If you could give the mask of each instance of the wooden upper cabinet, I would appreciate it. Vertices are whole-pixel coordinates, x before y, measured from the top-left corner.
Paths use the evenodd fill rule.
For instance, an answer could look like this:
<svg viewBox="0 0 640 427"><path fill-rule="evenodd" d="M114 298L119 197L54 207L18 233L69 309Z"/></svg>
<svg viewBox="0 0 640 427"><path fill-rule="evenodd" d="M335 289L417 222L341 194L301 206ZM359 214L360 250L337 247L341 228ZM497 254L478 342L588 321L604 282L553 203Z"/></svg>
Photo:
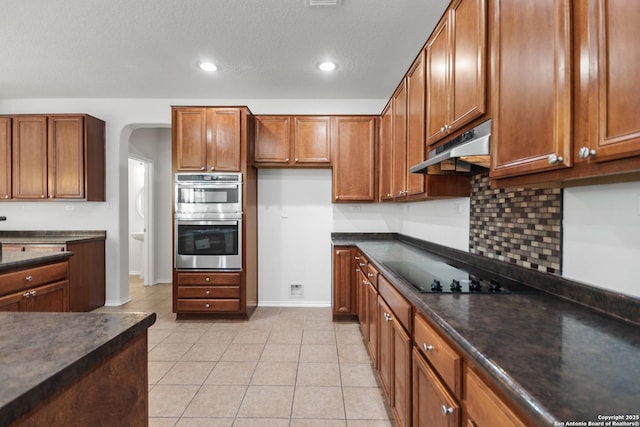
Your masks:
<svg viewBox="0 0 640 427"><path fill-rule="evenodd" d="M13 160L12 167L13 194L14 198L33 199L46 199L48 195L47 182L48 178L47 169L47 116L18 116L13 119Z"/></svg>
<svg viewBox="0 0 640 427"><path fill-rule="evenodd" d="M334 163L332 172L333 184L333 202L371 202L376 201L376 143L377 121L375 116L334 116L331 120L332 146Z"/></svg>
<svg viewBox="0 0 640 427"><path fill-rule="evenodd" d="M12 167L11 163L12 131L12 119L8 117L0 117L0 195L0 199L7 199L11 198L11 182L12 184L11 175Z"/></svg>
<svg viewBox="0 0 640 427"><path fill-rule="evenodd" d="M331 167L331 143L330 116L256 116L256 126L254 160L257 167Z"/></svg>
<svg viewBox="0 0 640 427"><path fill-rule="evenodd" d="M382 113L380 122L379 161L379 197L381 201L386 201L393 200L392 187L393 159L393 102L391 99Z"/></svg>
<svg viewBox="0 0 640 427"><path fill-rule="evenodd" d="M175 150L175 169L179 171L240 171L241 155L241 114L238 108L182 107L174 108L173 127L173 134Z"/></svg>
<svg viewBox="0 0 640 427"><path fill-rule="evenodd" d="M49 198L84 198L84 132L84 118L79 116L56 116L49 118L48 129L48 164L49 186Z"/></svg>
<svg viewBox="0 0 640 427"><path fill-rule="evenodd" d="M637 89L637 79L640 74L640 47L637 33L634 28L640 15L640 1L621 1L589 0L589 7L590 73L594 78L591 87L591 98L596 100L596 116L593 121L598 127L590 146L579 147L579 157L597 162L640 155L640 93Z"/></svg>
<svg viewBox="0 0 640 427"><path fill-rule="evenodd" d="M424 49L414 62L407 74L406 79L407 102L406 157L406 195L411 196L423 194L425 190L425 176L422 174L414 174L409 172L410 167L423 161L426 160L425 145L425 52Z"/></svg>
<svg viewBox="0 0 640 427"><path fill-rule="evenodd" d="M210 136L208 143L208 151L207 161L208 169L212 171L226 171L239 172L241 169L241 159L240 110L236 108L217 108L208 110L208 114L207 121L211 123Z"/></svg>
<svg viewBox="0 0 640 427"><path fill-rule="evenodd" d="M392 193L394 197L404 197L407 193L406 189L407 167L407 161L406 157L407 149L407 103L406 80L403 80L396 90L392 98L393 106L393 121L392 160L393 164L392 173Z"/></svg>
<svg viewBox="0 0 640 427"><path fill-rule="evenodd" d="M291 120L291 116L256 116L254 162L257 163L274 163L286 165L290 162L290 151L291 141L290 136Z"/></svg>
<svg viewBox="0 0 640 427"><path fill-rule="evenodd" d="M105 201L105 122L89 115L64 115L21 115L12 117L11 153L12 159L11 177L12 187L11 197L19 199L81 199L91 201ZM0 124L6 123L5 118L0 118ZM6 193L1 193L3 198L9 198ZM0 179L0 190L4 180ZM4 147L3 154L9 149ZM4 145L0 138L0 147Z"/></svg>
<svg viewBox="0 0 640 427"><path fill-rule="evenodd" d="M491 177L497 178L570 167L572 163L572 141L571 20L571 0L495 0L494 4L491 47L494 78L492 96L492 160Z"/></svg>
<svg viewBox="0 0 640 427"><path fill-rule="evenodd" d="M435 144L441 139L486 113L486 47L487 41L486 0L455 0L432 34L426 45L426 90L427 104L426 131L427 145Z"/></svg>
<svg viewBox="0 0 640 427"><path fill-rule="evenodd" d="M176 169L186 171L205 171L207 168L207 132L206 108L181 108L174 110L174 124L175 142L177 158Z"/></svg>
<svg viewBox="0 0 640 427"><path fill-rule="evenodd" d="M331 146L330 117L326 116L297 116L293 118L294 163L298 165L313 164L331 164Z"/></svg>

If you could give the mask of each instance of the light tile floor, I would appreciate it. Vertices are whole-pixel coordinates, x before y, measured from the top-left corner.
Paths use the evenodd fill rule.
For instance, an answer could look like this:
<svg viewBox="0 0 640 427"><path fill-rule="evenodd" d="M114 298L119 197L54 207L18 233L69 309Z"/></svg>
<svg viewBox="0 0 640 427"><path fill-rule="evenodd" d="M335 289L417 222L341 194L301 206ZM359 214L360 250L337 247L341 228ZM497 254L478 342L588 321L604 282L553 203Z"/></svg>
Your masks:
<svg viewBox="0 0 640 427"><path fill-rule="evenodd" d="M180 427L231 427L265 426L314 427L386 427L394 424L374 371L357 323L332 323L330 308L258 308L249 321L177 321L171 310L171 285L142 286L141 281L132 275L130 279L131 302L121 307L102 307L98 311L154 311L158 321L149 329L149 427L175 426Z"/></svg>

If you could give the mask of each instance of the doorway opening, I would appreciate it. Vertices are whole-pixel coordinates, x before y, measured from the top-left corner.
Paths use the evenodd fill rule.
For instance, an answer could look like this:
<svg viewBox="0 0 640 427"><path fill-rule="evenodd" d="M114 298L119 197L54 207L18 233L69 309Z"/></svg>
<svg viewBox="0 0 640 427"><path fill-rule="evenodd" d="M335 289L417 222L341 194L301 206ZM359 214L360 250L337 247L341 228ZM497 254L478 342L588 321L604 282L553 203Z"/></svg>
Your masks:
<svg viewBox="0 0 640 427"><path fill-rule="evenodd" d="M155 237L154 228L154 210L150 207L154 206L153 199L153 162L140 156L130 155L128 159L129 210L129 275L138 275L146 287L156 283L154 275L154 258L152 250Z"/></svg>

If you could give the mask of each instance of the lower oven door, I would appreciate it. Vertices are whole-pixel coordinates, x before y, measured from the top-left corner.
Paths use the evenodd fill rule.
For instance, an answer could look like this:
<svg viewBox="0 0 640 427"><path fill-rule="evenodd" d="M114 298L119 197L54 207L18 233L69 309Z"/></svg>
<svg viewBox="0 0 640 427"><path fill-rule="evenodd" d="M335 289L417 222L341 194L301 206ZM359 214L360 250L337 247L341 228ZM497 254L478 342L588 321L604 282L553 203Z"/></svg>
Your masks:
<svg viewBox="0 0 640 427"><path fill-rule="evenodd" d="M238 270L242 269L242 219L208 220L202 219L196 220L175 219L175 269L203 269Z"/></svg>

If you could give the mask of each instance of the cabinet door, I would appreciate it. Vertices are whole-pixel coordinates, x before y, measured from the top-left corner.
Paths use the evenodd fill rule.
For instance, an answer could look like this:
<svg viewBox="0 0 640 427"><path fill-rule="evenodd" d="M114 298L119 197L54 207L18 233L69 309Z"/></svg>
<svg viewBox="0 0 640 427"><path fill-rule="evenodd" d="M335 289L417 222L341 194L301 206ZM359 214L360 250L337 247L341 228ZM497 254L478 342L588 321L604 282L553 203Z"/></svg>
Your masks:
<svg viewBox="0 0 640 427"><path fill-rule="evenodd" d="M466 409L469 419L469 424L478 427L523 427L527 425L524 421L519 418L505 403L500 397L496 395L486 383L471 370L468 370L466 376Z"/></svg>
<svg viewBox="0 0 640 427"><path fill-rule="evenodd" d="M333 171L333 202L375 201L375 172L376 117L372 116L345 117L333 117L331 125L334 164Z"/></svg>
<svg viewBox="0 0 640 427"><path fill-rule="evenodd" d="M38 312L65 312L69 311L69 281L63 281L41 286L30 291L32 292L28 298L28 310Z"/></svg>
<svg viewBox="0 0 640 427"><path fill-rule="evenodd" d="M407 172L406 151L406 146L407 142L406 135L407 124L406 91L406 85L404 79L393 96L393 153L392 194L396 197L404 197L406 194L406 176Z"/></svg>
<svg viewBox="0 0 640 427"><path fill-rule="evenodd" d="M597 62L593 64L593 74L596 80L593 85L593 99L597 100L598 116L596 120L598 124L597 138L592 148L596 151L592 157L594 161L605 161L614 159L640 155L640 93L637 89L637 79L640 74L640 50L637 33L634 29L640 14L640 2L620 0L616 1L590 0L590 9L591 57Z"/></svg>
<svg viewBox="0 0 640 427"><path fill-rule="evenodd" d="M390 320L391 310L382 298L378 296L378 307L379 333L378 337L379 341L379 350L378 354L379 358L379 372L382 385L387 398L391 401L392 393L393 371L393 331L392 324Z"/></svg>
<svg viewBox="0 0 640 427"><path fill-rule="evenodd" d="M210 171L231 171L240 172L241 154L240 115L240 110L236 108L232 109L220 109L216 108L210 110L210 114L207 119L210 124L211 139L209 143L208 158L207 158Z"/></svg>
<svg viewBox="0 0 640 427"><path fill-rule="evenodd" d="M379 177L379 194L380 200L393 200L392 187L393 153L393 103L391 100L387 105L381 116L380 128Z"/></svg>
<svg viewBox="0 0 640 427"><path fill-rule="evenodd" d="M25 300L22 292L16 293L0 297L0 311L5 312L15 312L24 311L24 304Z"/></svg>
<svg viewBox="0 0 640 427"><path fill-rule="evenodd" d="M425 54L423 50L412 66L407 74L406 80L407 88L407 124L406 147L406 165L405 169L406 179L406 191L408 196L425 193L425 176L422 174L409 173L409 167L419 163L426 159L425 150Z"/></svg>
<svg viewBox="0 0 640 427"><path fill-rule="evenodd" d="M206 170L207 162L207 117L205 108L180 108L174 110L173 136L175 149L175 168L179 171L202 171Z"/></svg>
<svg viewBox="0 0 640 427"><path fill-rule="evenodd" d="M367 287L367 317L369 333L369 340L368 342L369 350L372 361L374 367L378 368L379 352L379 348L378 344L379 340L379 324L378 293L373 284L369 283Z"/></svg>
<svg viewBox="0 0 640 427"><path fill-rule="evenodd" d="M453 131L459 128L485 113L486 109L486 16L486 0L456 0L451 6L451 29L452 33L451 68L452 99L451 104L451 117L448 123Z"/></svg>
<svg viewBox="0 0 640 427"><path fill-rule="evenodd" d="M291 120L290 116L256 116L255 139L254 161L257 163L269 163L288 164L290 159L290 148L291 144L290 137Z"/></svg>
<svg viewBox="0 0 640 427"><path fill-rule="evenodd" d="M84 158L84 121L82 116L54 116L48 118L48 158L49 192L49 198L84 198L85 171Z"/></svg>
<svg viewBox="0 0 640 427"><path fill-rule="evenodd" d="M413 353L413 425L417 427L455 427L459 426L460 416L460 408L455 399L440 382L437 377L431 370L414 348Z"/></svg>
<svg viewBox="0 0 640 427"><path fill-rule="evenodd" d="M427 105L426 132L427 144L432 144L436 142L446 134L450 108L449 101L450 101L449 90L450 63L449 46L450 42L448 13L434 31L426 46L426 93Z"/></svg>
<svg viewBox="0 0 640 427"><path fill-rule="evenodd" d="M13 192L14 198L37 199L45 199L48 193L47 186L47 120L45 116L18 116L13 119L13 167L12 172Z"/></svg>
<svg viewBox="0 0 640 427"><path fill-rule="evenodd" d="M571 149L572 126L571 117L571 43L570 0L495 0L493 15L492 60L493 64L492 111L492 177L496 178L520 175L572 166Z"/></svg>
<svg viewBox="0 0 640 427"><path fill-rule="evenodd" d="M331 146L330 117L326 116L299 116L294 118L293 138L294 140L294 163L302 165L307 164L327 164L331 163Z"/></svg>
<svg viewBox="0 0 640 427"><path fill-rule="evenodd" d="M0 117L0 199L7 199L11 198L11 143L12 141L11 137L12 133L11 130L12 120L8 117Z"/></svg>
<svg viewBox="0 0 640 427"><path fill-rule="evenodd" d="M333 262L333 312L334 316L346 315L348 316L357 315L357 305L355 287L354 269L352 263L354 252L353 248L343 247L338 247L334 249Z"/></svg>
<svg viewBox="0 0 640 427"><path fill-rule="evenodd" d="M411 353L412 345L411 340L400 324L394 318L390 323L392 324L393 344L393 389L391 405L399 427L403 426L407 427L411 426Z"/></svg>

